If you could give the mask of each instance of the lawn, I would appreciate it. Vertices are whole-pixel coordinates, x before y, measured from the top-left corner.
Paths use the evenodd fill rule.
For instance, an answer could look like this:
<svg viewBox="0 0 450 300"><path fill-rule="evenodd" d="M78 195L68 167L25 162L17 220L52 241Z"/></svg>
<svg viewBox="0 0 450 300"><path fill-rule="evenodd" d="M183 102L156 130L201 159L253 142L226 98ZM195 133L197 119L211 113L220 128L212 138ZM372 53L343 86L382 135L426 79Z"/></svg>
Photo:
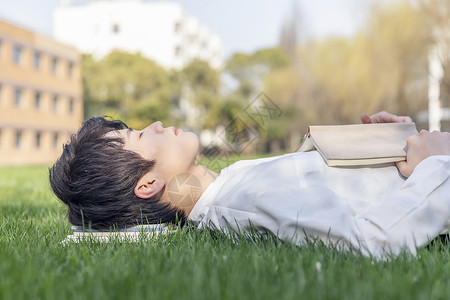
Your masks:
<svg viewBox="0 0 450 300"><path fill-rule="evenodd" d="M448 299L450 295L450 242L437 241L427 248L420 250L417 257L404 254L387 261L379 261L352 253L342 253L322 245L295 246L278 242L269 236L254 236L232 239L223 234L207 230L200 231L188 226L174 233L150 239L144 239L136 243L115 241L109 243L87 242L62 246L61 242L71 231L65 215L65 208L51 193L47 178L47 167L0 168L0 299L246 299Z"/></svg>

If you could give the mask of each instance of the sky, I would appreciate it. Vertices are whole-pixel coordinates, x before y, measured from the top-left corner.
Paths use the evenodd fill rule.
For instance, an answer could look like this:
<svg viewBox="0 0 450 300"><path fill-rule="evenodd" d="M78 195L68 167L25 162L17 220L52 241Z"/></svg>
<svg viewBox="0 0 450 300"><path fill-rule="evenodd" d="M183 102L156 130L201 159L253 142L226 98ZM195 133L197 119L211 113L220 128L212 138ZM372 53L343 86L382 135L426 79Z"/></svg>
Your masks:
<svg viewBox="0 0 450 300"><path fill-rule="evenodd" d="M225 55L228 56L235 52L251 52L258 49L277 45L284 20L290 17L296 7L300 21L301 28L300 33L302 39L321 38L332 36L345 36L353 34L364 22L368 5L372 1L383 1L381 0L171 0L181 4L185 11L198 19L221 37L224 47ZM61 0L0 0L0 18L9 21L37 32L52 36L52 12ZM89 0L68 0L80 6ZM163 0L144 0L148 2L157 2Z"/></svg>

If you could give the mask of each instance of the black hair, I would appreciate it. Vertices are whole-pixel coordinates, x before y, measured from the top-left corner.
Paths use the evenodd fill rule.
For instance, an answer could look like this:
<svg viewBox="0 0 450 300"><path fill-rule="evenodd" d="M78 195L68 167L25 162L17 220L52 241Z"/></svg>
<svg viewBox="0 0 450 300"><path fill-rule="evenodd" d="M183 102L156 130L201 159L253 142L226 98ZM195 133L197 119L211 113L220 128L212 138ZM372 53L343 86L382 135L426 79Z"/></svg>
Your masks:
<svg viewBox="0 0 450 300"><path fill-rule="evenodd" d="M82 126L76 134L72 135L69 143L64 145L62 154L53 166L49 170L50 184L56 196L68 206L68 218L72 225L95 229L119 229L140 224L151 224L182 221L186 219L184 212L168 203L160 202L164 189L156 195L147 199L141 199L134 194L134 189L140 178L152 169L157 162L153 160L146 160L140 155L132 151L124 149L124 141L121 137L105 136L109 132L129 128L124 122L117 120L112 120L101 117L94 117L84 122Z"/></svg>

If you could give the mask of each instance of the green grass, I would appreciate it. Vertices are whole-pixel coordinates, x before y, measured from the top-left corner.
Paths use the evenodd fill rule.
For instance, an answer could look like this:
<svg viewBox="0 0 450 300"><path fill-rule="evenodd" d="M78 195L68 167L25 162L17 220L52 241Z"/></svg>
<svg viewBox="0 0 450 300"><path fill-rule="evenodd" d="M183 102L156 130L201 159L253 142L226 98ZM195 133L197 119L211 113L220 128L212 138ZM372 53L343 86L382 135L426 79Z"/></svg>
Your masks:
<svg viewBox="0 0 450 300"><path fill-rule="evenodd" d="M108 243L86 242L64 246L60 243L71 231L65 215L65 208L51 193L47 179L47 167L23 167L19 168L0 168L0 299L327 299L447 299L450 294L450 246L448 242L438 241L428 248L420 250L418 256L401 255L388 261L379 261L350 253L342 253L322 245L299 247L278 242L269 236L232 239L223 234L207 230L201 231L188 227L166 236L143 240L137 243L116 241Z"/></svg>

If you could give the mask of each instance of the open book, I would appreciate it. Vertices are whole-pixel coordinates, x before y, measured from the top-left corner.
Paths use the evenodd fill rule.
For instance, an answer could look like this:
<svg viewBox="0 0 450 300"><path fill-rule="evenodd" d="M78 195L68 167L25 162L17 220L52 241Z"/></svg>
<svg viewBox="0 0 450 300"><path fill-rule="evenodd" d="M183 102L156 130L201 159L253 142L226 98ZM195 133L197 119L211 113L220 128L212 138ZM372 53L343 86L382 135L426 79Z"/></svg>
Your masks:
<svg viewBox="0 0 450 300"><path fill-rule="evenodd" d="M403 123L389 123L367 124L328 126L309 126L302 143L297 152L304 152L314 150L318 150L329 166L350 166L378 164L405 160L406 156L406 139L410 136L418 133L414 123L412 122L405 122Z"/></svg>

